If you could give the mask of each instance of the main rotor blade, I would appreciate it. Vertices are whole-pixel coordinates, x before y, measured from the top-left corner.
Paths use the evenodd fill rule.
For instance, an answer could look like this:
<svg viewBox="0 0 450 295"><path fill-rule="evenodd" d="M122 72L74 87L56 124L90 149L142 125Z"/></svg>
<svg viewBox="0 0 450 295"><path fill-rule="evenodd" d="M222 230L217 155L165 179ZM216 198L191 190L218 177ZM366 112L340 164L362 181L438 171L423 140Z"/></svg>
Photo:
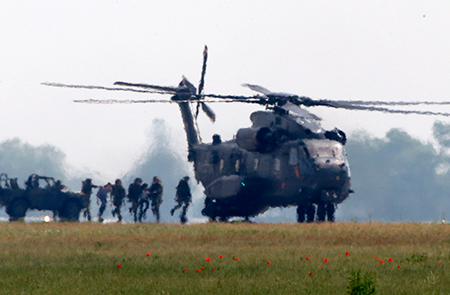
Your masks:
<svg viewBox="0 0 450 295"><path fill-rule="evenodd" d="M203 90L204 86L204 81L206 69L207 64L208 52L208 48L205 44L203 55L203 62L201 76L200 83L198 89L198 94L201 94Z"/></svg>
<svg viewBox="0 0 450 295"><path fill-rule="evenodd" d="M297 105L312 106L324 106L328 107L344 109L353 110L359 110L381 112L389 113L404 114L432 115L446 116L450 116L450 113L442 112L425 111L411 110L398 110L381 107L371 106L371 104L363 105L365 104L353 104L354 101L343 101L321 100L315 100L308 97L300 97L296 98L291 96L290 101ZM412 103L404 102L403 106L404 105L417 105L421 103ZM385 104L388 105L397 105L395 104ZM450 103L441 103L444 104L450 104Z"/></svg>
<svg viewBox="0 0 450 295"><path fill-rule="evenodd" d="M205 113L210 119L213 123L215 122L216 118L216 116L214 112L206 103L202 102L200 102L202 109Z"/></svg>
<svg viewBox="0 0 450 295"><path fill-rule="evenodd" d="M361 110L368 111L383 112L387 113L404 114L408 114L429 115L436 115L450 117L450 113L442 112L423 111L413 110L399 110L391 109L380 107L367 106L359 105L343 104L335 102L331 102L329 106L336 108L338 108L350 110Z"/></svg>
<svg viewBox="0 0 450 295"><path fill-rule="evenodd" d="M335 102L341 103L345 103L357 105L381 105L394 106L398 105L400 106L419 105L450 105L450 101L442 101L438 102L430 101L415 101L411 102L399 101L391 101L393 102L385 101L362 101L360 100L356 101L338 100Z"/></svg>
<svg viewBox="0 0 450 295"><path fill-rule="evenodd" d="M75 100L72 102L79 103L100 104L130 104L149 103L175 103L175 101L167 100L123 100L109 99L105 100L97 99L88 99L84 100Z"/></svg>
<svg viewBox="0 0 450 295"><path fill-rule="evenodd" d="M84 100L74 100L74 102L79 103L102 104L128 104L149 103L172 103L189 102L192 100L122 100L110 99L106 100L98 99L88 99ZM204 104L204 102L211 103L235 103L237 102L242 103L240 102L247 103L259 103L259 101L249 100L241 100L230 99L226 100L223 100L219 101L215 100L210 100L202 101ZM211 111L212 114L215 118L215 114Z"/></svg>
<svg viewBox="0 0 450 295"><path fill-rule="evenodd" d="M152 89L169 92L169 93L174 94L176 93L178 88L173 86L163 86L147 84L137 83L133 83L118 81L117 81L113 84L115 85L132 87L136 87L148 89Z"/></svg>
<svg viewBox="0 0 450 295"><path fill-rule="evenodd" d="M271 91L259 85L249 84L242 84L243 87L247 87L254 91L261 93L265 95L268 95L272 93Z"/></svg>
<svg viewBox="0 0 450 295"><path fill-rule="evenodd" d="M99 86L89 85L76 85L68 84L56 83L48 82L44 82L40 85L55 87L71 88L86 89L94 89L112 91L126 91L142 93L163 94L172 94L172 92L161 91L151 90L144 90L128 88L110 87Z"/></svg>

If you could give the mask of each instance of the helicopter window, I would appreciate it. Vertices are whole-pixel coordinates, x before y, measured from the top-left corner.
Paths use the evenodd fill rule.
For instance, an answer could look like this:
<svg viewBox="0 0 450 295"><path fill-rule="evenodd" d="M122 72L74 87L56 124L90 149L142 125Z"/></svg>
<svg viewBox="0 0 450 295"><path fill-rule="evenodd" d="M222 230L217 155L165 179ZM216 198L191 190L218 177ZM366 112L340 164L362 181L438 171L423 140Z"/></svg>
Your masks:
<svg viewBox="0 0 450 295"><path fill-rule="evenodd" d="M240 160L236 160L235 165L235 171L238 173L240 169Z"/></svg>
<svg viewBox="0 0 450 295"><path fill-rule="evenodd" d="M289 165L297 165L298 163L298 152L297 148L292 148L290 149L289 158Z"/></svg>
<svg viewBox="0 0 450 295"><path fill-rule="evenodd" d="M256 158L254 160L254 171L257 171L258 169L259 164L259 160L260 159Z"/></svg>
<svg viewBox="0 0 450 295"><path fill-rule="evenodd" d="M281 162L279 158L275 158L274 163L274 170L275 172L279 172L281 168Z"/></svg>

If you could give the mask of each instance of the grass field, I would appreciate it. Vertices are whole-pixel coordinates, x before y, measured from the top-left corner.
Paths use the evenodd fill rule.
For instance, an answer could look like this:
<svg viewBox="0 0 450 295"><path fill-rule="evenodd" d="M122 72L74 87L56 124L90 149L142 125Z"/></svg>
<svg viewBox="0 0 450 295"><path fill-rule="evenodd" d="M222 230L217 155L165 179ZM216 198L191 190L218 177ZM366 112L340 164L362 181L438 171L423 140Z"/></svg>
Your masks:
<svg viewBox="0 0 450 295"><path fill-rule="evenodd" d="M376 283L377 294L450 294L450 226L439 224L326 223L318 224L249 224L245 223L177 225L173 224L143 224L135 225L79 223L0 223L0 294L346 294L354 271L360 270L361 276L370 275Z"/></svg>

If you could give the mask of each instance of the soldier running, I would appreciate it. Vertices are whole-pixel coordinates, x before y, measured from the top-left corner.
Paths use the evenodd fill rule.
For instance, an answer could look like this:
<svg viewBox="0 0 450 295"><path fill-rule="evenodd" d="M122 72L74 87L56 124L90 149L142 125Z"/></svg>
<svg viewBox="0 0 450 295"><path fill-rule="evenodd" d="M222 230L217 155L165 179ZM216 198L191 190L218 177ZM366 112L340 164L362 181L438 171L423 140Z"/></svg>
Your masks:
<svg viewBox="0 0 450 295"><path fill-rule="evenodd" d="M84 181L82 181L82 191L81 189L83 196L83 205L86 209L84 211L83 215L86 219L87 216L88 221L91 221L90 204L90 198L92 193L92 189L100 186L97 186L92 183L92 179L88 178Z"/></svg>
<svg viewBox="0 0 450 295"><path fill-rule="evenodd" d="M148 189L148 184L146 183L145 182L142 186L142 192L140 197L139 198L139 210L138 221L141 222L143 221L141 220L146 218L146 211L148 210L149 206L149 195L150 193Z"/></svg>
<svg viewBox="0 0 450 295"><path fill-rule="evenodd" d="M120 179L116 179L115 183L112 187L111 197L115 208L115 209L111 211L114 218L117 213L118 218L118 222L122 222L121 208L126 195L125 189L123 187Z"/></svg>
<svg viewBox="0 0 450 295"><path fill-rule="evenodd" d="M99 189L97 193L97 204L101 203L99 210L98 216L98 220L100 223L104 221L104 220L102 217L103 214L105 209L106 209L107 197L108 193L111 193L112 191L112 185L110 182Z"/></svg>
<svg viewBox="0 0 450 295"><path fill-rule="evenodd" d="M170 212L172 216L176 210L183 206L182 211L180 215L180 220L183 224L187 222L187 216L186 218L187 209L189 205L192 201L192 197L190 192L190 188L188 182L190 178L186 175L184 178L180 180L178 185L176 188L177 190L175 200L178 203Z"/></svg>
<svg viewBox="0 0 450 295"><path fill-rule="evenodd" d="M152 212L155 217L157 222L160 222L160 205L162 204L163 200L162 201L163 187L162 182L158 176L154 176L152 184L149 189L150 193L151 205Z"/></svg>
<svg viewBox="0 0 450 295"><path fill-rule="evenodd" d="M138 220L137 215L137 212L139 204L139 199L142 193L143 188L142 187L142 179L140 178L136 178L133 183L129 185L128 192L128 199L131 203L131 207L129 208L129 212L133 214L135 224Z"/></svg>

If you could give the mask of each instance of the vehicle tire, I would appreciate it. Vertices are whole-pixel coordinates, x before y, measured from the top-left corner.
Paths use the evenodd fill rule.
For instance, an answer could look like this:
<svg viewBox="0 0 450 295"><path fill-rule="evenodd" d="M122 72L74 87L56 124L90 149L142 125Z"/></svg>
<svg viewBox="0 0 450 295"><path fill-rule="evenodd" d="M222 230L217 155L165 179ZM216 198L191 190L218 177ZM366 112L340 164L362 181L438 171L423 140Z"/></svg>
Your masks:
<svg viewBox="0 0 450 295"><path fill-rule="evenodd" d="M219 222L225 222L223 223L228 222L228 217L226 216L219 216Z"/></svg>
<svg viewBox="0 0 450 295"><path fill-rule="evenodd" d="M81 205L78 202L74 201L68 201L64 204L62 212L60 214L61 219L64 221L74 222L78 222L81 209Z"/></svg>
<svg viewBox="0 0 450 295"><path fill-rule="evenodd" d="M16 221L22 218L24 218L29 207L29 206L26 200L22 199L19 199L14 201L9 205L8 206L6 211L9 216L9 220L12 221Z"/></svg>
<svg viewBox="0 0 450 295"><path fill-rule="evenodd" d="M314 222L316 212L316 208L314 204L308 204L306 212L307 222L309 223Z"/></svg>

